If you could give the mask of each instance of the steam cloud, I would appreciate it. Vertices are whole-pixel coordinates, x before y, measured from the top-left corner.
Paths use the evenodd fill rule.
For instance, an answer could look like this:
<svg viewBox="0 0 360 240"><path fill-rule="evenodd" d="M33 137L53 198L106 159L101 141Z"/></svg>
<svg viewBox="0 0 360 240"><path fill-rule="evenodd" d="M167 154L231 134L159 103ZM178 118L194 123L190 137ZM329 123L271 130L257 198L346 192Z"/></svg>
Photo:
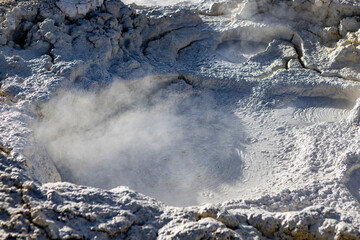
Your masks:
<svg viewBox="0 0 360 240"><path fill-rule="evenodd" d="M36 136L45 147L49 155L57 166L64 181L109 189L121 185L125 185L170 204L177 205L196 204L200 196L209 190L215 190L223 184L231 184L241 177L242 163L237 150L241 147L242 132L234 131L234 125L238 130L242 123L228 110L221 108L215 92L195 90L184 82L163 81L153 76L140 80L130 81L118 80L101 92L86 92L75 90L61 92L42 107L44 117L36 126Z"/></svg>

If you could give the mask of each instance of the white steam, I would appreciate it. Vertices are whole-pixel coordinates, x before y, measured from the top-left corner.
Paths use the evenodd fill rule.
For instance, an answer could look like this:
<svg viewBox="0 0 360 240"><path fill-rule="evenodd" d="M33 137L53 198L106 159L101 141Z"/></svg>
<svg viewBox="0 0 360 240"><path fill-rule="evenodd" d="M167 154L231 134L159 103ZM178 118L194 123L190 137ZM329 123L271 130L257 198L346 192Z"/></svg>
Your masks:
<svg viewBox="0 0 360 240"><path fill-rule="evenodd" d="M240 63L245 62L251 57L261 52L265 51L268 45L268 43L267 42L263 42L240 40L230 40L222 42L218 45L216 49L216 53L223 59L234 63Z"/></svg>
<svg viewBox="0 0 360 240"><path fill-rule="evenodd" d="M231 111L218 107L215 92L198 92L182 81L175 83L163 81L153 77L134 81L117 81L109 87L99 92L64 91L42 107L44 118L38 123L35 131L38 139L46 148L50 158L55 162L64 181L109 189L121 185L125 185L170 204L177 205L197 204L199 200L206 192L218 188L224 184L232 184L241 177L242 162L238 153L241 146L240 140L244 138L242 131L234 131L233 125L241 130L241 124Z"/></svg>

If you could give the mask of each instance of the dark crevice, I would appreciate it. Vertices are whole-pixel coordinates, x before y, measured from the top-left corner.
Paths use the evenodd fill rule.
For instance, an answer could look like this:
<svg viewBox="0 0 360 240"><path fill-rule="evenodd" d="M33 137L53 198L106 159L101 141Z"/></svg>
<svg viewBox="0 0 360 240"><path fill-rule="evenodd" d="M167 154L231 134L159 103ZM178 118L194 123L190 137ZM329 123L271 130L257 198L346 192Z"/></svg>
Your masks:
<svg viewBox="0 0 360 240"><path fill-rule="evenodd" d="M182 74L179 74L177 79L180 80L182 80L187 84L193 87L194 87L193 83L187 78Z"/></svg>
<svg viewBox="0 0 360 240"><path fill-rule="evenodd" d="M302 59L304 55L303 53L302 46L300 46L294 41L295 35L293 33L289 41L292 45L296 53L297 57L283 58L284 64L285 65L274 68L271 72L262 75L256 76L256 78L263 79L267 78L271 76L277 71L281 69L289 70L289 63L291 59L297 59L299 62L302 68L305 69L312 70L320 74L321 74L321 71L315 68L310 67L306 66Z"/></svg>
<svg viewBox="0 0 360 240"><path fill-rule="evenodd" d="M16 44L22 49L24 49L29 46L32 41L32 35L29 36L29 33L33 27L43 20L41 16L40 15L40 8L37 8L37 13L29 18L25 19L23 18L19 20L21 20L12 34L12 41Z"/></svg>
<svg viewBox="0 0 360 240"><path fill-rule="evenodd" d="M142 52L144 56L146 55L146 51L150 42L158 40L175 31L182 30L180 29L192 28L196 28L199 24L192 26L185 26L169 30L159 34L159 35L152 37L144 41L143 42L141 45Z"/></svg>
<svg viewBox="0 0 360 240"><path fill-rule="evenodd" d="M315 68L307 67L307 69L312 70L322 75L322 72L319 70Z"/></svg>
<svg viewBox="0 0 360 240"><path fill-rule="evenodd" d="M300 63L302 67L302 68L312 70L320 74L322 73L321 71L313 67L306 66L306 65L303 60L302 61L304 55L303 51L302 46L300 46L294 42L294 40L295 34L293 34L289 42L292 44L298 57L297 58Z"/></svg>
<svg viewBox="0 0 360 240"><path fill-rule="evenodd" d="M356 82L358 83L360 79L358 78L345 77L340 75L341 74L333 73L322 73L320 74L324 77L334 77L342 79L347 81L351 81Z"/></svg>
<svg viewBox="0 0 360 240"><path fill-rule="evenodd" d="M74 20L65 15L65 22L64 20L65 25L75 25L76 24L77 26L78 22L75 18ZM70 29L69 30L70 32Z"/></svg>
<svg viewBox="0 0 360 240"><path fill-rule="evenodd" d="M302 59L303 55L303 51L301 46L298 46L295 42L294 44L294 40L295 34L293 34L290 40L290 42L293 46L298 57L298 59L300 63L303 68L306 68L305 64Z"/></svg>
<svg viewBox="0 0 360 240"><path fill-rule="evenodd" d="M316 33L308 29L303 29L308 32L309 32L309 33L314 35L319 38L322 39L323 37Z"/></svg>
<svg viewBox="0 0 360 240"><path fill-rule="evenodd" d="M43 16L41 15L41 11L39 7L37 9L37 14L36 15L34 24L36 24L40 22L43 22L45 20Z"/></svg>
<svg viewBox="0 0 360 240"><path fill-rule="evenodd" d="M190 47L195 43L202 40L203 39L200 39L192 41L190 43L185 46L181 48L177 51L177 58L178 58L182 51L189 47Z"/></svg>
<svg viewBox="0 0 360 240"><path fill-rule="evenodd" d="M26 44L26 41L29 30L25 30L24 27L24 22L20 24L19 25L13 34L12 39L13 37L13 42L18 45L21 49L25 49L24 48Z"/></svg>
<svg viewBox="0 0 360 240"><path fill-rule="evenodd" d="M50 46L48 54L49 55L51 59L51 63L54 64L55 60L55 55L54 57L53 49L55 48L54 44L53 44L49 42Z"/></svg>

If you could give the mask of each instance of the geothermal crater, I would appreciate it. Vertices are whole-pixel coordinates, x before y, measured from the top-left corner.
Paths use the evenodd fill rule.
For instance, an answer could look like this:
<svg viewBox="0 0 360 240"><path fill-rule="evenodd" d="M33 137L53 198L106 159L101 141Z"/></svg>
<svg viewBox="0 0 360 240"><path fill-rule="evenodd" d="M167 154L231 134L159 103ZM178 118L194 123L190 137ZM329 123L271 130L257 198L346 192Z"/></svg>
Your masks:
<svg viewBox="0 0 360 240"><path fill-rule="evenodd" d="M99 91L68 90L60 93L42 106L41 113L42 119L36 124L35 131L39 143L46 148L49 157L55 164L63 180L84 185L108 189L123 185L172 205L178 206L197 205L220 202L246 195L251 196L261 195L277 182L274 176L281 173L287 164L291 162L299 147L296 142L300 138L287 133L301 127L319 123L345 121L354 105L351 101L344 99L334 99L330 97L285 95L275 96L273 106L254 109L254 102L244 106L241 102L248 102L246 94L232 90L214 90L191 86L182 80L169 78L164 80L156 76L149 76L143 79L128 81L116 80L109 86Z"/></svg>
<svg viewBox="0 0 360 240"><path fill-rule="evenodd" d="M224 0L173 2L150 1L129 5L117 0L55 0L14 1L0 1L0 190L0 239L245 239L360 239L360 217L359 192L360 135L359 34L360 5L355 1L326 0L286 1Z"/></svg>

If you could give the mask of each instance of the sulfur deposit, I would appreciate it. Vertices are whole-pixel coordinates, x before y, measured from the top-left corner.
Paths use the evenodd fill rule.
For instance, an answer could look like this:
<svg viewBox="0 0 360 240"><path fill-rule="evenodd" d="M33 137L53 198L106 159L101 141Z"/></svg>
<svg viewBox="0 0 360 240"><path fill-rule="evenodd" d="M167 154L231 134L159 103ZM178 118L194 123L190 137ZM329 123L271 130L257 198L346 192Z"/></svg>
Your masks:
<svg viewBox="0 0 360 240"><path fill-rule="evenodd" d="M78 0L0 0L0 200L0 239L311 239L360 239L360 2L349 0L229 0L160 1Z"/></svg>

